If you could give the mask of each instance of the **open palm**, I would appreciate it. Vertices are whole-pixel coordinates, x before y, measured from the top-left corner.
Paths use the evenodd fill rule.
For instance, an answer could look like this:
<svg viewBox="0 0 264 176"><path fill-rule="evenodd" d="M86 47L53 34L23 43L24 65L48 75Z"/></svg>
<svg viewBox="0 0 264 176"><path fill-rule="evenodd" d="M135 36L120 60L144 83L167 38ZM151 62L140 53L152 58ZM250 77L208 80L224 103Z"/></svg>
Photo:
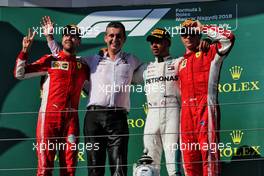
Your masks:
<svg viewBox="0 0 264 176"><path fill-rule="evenodd" d="M54 31L54 24L51 20L49 16L44 16L42 19L41 25L42 27L43 33L45 36L52 35L53 35Z"/></svg>

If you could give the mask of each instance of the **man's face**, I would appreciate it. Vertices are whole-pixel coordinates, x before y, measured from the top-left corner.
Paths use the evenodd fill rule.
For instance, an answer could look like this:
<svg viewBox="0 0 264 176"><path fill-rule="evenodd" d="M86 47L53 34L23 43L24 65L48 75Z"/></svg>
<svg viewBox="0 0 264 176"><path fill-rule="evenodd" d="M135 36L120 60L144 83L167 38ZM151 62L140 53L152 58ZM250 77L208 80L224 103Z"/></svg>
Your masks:
<svg viewBox="0 0 264 176"><path fill-rule="evenodd" d="M192 51L195 51L199 45L200 41L200 36L198 35L181 35L181 39L183 44L185 47L186 48Z"/></svg>
<svg viewBox="0 0 264 176"><path fill-rule="evenodd" d="M168 55L169 53L169 42L166 40L154 40L150 42L152 44L150 45L153 55L157 57L164 57Z"/></svg>
<svg viewBox="0 0 264 176"><path fill-rule="evenodd" d="M78 36L74 35L69 35L65 34L67 35L63 35L62 39L62 43L63 49L65 49L67 51L72 51L76 50L76 49L80 44L80 38Z"/></svg>
<svg viewBox="0 0 264 176"><path fill-rule="evenodd" d="M110 27L106 29L106 33L104 39L105 43L107 44L108 50L113 52L116 53L120 51L125 41L125 35L122 30L123 29L119 28Z"/></svg>

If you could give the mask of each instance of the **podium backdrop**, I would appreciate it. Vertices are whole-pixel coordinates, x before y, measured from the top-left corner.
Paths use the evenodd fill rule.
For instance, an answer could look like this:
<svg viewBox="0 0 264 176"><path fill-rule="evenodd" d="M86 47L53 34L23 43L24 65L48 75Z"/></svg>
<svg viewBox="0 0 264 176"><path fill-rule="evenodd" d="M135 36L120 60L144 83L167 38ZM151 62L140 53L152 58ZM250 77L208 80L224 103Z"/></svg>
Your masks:
<svg viewBox="0 0 264 176"><path fill-rule="evenodd" d="M38 32L30 53L30 62L34 61L46 53L50 53L44 37L40 32L40 21L43 16L48 15L55 21L55 29L59 31L60 27L74 23L87 30L82 40L82 45L78 53L81 56L92 55L105 45L103 41L105 27L109 21L122 21L126 28L128 37L123 50L134 54L146 63L153 60L149 45L146 41L146 37L155 27L165 27L172 35L171 55L177 57L184 54L184 48L175 29L185 18L197 18L204 24L216 24L233 31L236 37L234 48L223 63L219 85L219 101L221 109L221 142L226 146L221 148L222 172L224 176L245 175L259 176L264 175L263 166L264 142L263 138L264 134L264 65L263 44L264 38L263 34L264 24L264 2L260 0L244 1L230 1L177 4L154 6L126 6L95 8L18 8L0 7L0 31L1 47L0 83L1 87L0 96L0 176L13 176L18 175L31 176L36 173L37 162L36 153L33 149L38 110L40 105L40 77L22 81L14 80L13 71L16 57L21 48L22 37L27 34L28 27ZM128 167L129 175L132 175L133 164L139 159L143 150L143 132L146 115L143 106L146 101L144 93L135 92L131 94L131 109L128 119L130 134L129 140ZM86 162L86 156L81 150L78 156L79 163L76 175L87 175ZM86 96L82 95L79 108L80 126L82 131L86 102ZM167 174L163 160L161 175L165 176ZM61 38L61 34L56 34L55 37L58 42ZM106 175L110 175L106 165ZM55 167L59 167L57 159ZM55 168L55 176L59 170Z"/></svg>

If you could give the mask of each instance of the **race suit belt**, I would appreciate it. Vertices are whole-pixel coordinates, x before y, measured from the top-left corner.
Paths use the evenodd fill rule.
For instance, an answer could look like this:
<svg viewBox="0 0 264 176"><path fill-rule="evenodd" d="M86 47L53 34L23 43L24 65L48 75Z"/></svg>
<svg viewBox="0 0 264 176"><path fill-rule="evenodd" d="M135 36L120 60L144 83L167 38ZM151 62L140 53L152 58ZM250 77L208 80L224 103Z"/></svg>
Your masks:
<svg viewBox="0 0 264 176"><path fill-rule="evenodd" d="M122 107L109 107L97 105L91 105L86 108L89 110L115 110L122 111L126 111L126 109Z"/></svg>

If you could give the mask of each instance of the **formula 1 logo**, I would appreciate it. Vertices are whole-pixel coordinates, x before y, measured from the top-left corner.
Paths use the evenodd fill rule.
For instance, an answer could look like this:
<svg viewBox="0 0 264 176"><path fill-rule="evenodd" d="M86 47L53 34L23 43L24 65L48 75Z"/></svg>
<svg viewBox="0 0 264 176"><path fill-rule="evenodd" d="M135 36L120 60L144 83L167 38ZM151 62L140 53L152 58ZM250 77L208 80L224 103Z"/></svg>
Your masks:
<svg viewBox="0 0 264 176"><path fill-rule="evenodd" d="M85 17L77 26L81 29L83 33L82 38L95 38L101 33L105 32L105 29L108 23L112 21L119 21L125 26L126 30L127 31L131 31L128 36L144 36L162 17L171 9L169 8L162 8L160 9L148 9L130 10L108 11L104 11L94 12Z"/></svg>

